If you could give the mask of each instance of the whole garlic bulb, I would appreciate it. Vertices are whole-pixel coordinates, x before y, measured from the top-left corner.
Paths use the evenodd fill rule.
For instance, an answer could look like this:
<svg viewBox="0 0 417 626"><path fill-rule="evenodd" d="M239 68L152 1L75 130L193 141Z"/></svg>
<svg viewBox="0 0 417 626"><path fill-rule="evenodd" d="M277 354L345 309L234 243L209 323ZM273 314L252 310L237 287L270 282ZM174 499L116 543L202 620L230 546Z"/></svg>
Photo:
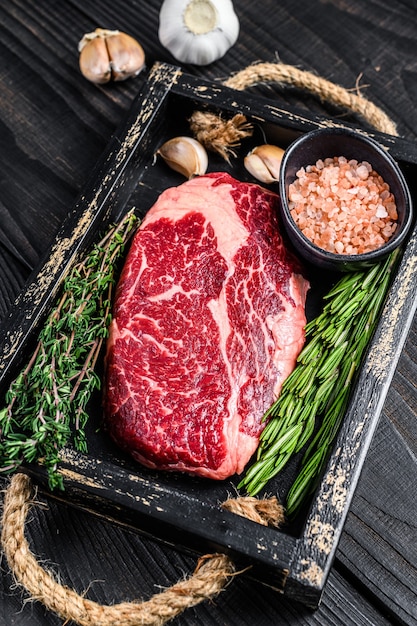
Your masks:
<svg viewBox="0 0 417 626"><path fill-rule="evenodd" d="M159 40L179 62L199 65L207 65L220 58L234 45L238 38L240 25L231 0L164 0L159 15Z"/></svg>
<svg viewBox="0 0 417 626"><path fill-rule="evenodd" d="M121 81L136 75L145 67L145 56L143 48L133 37L117 30L111 30L98 28L93 32L85 34L78 44L78 49L80 53L79 62L80 69L85 78L97 84L107 83L111 80Z"/></svg>

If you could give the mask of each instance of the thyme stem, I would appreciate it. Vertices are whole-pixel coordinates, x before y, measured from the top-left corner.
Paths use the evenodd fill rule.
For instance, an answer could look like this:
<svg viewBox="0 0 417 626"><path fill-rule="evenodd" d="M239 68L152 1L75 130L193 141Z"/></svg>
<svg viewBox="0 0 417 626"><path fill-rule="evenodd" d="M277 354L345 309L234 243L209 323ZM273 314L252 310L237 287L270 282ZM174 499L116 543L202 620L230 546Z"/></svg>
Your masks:
<svg viewBox="0 0 417 626"><path fill-rule="evenodd" d="M84 259L73 267L63 282L62 293L39 333L37 345L27 365L10 385L5 395L6 406L0 411L0 473L6 474L16 471L22 463L42 462L47 469L50 488L63 488L62 476L57 472L60 450L72 441L77 450L86 451L87 446L84 428L88 419L87 404L94 389L100 389L100 380L94 370L103 342L107 335L111 314L110 310L116 262L120 257L137 221L131 211L119 224L111 227L100 242L94 246Z"/></svg>

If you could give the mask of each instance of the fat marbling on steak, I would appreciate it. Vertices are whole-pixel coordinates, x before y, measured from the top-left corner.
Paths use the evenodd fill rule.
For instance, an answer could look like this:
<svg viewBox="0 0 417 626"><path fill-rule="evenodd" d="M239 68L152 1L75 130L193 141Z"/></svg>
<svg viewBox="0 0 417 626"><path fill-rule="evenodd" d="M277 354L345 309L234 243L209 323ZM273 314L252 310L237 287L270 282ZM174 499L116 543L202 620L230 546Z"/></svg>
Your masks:
<svg viewBox="0 0 417 626"><path fill-rule="evenodd" d="M242 471L257 447L264 413L279 393L283 381L291 372L304 341L305 301L308 283L301 275L297 262L284 246L277 223L278 195L255 184L239 182L224 172L197 177L162 193L145 218L135 236L117 287L106 355L105 421L111 437L137 460L148 467L187 472L220 480Z"/></svg>

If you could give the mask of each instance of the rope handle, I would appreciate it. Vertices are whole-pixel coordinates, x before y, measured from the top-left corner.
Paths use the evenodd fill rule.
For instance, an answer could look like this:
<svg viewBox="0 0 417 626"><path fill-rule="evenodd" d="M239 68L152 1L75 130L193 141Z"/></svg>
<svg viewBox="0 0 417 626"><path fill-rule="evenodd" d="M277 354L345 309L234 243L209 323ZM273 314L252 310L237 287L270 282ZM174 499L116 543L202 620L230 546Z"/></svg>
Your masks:
<svg viewBox="0 0 417 626"><path fill-rule="evenodd" d="M377 106L359 93L355 93L314 74L289 65L278 63L259 62L245 68L226 80L223 84L228 87L240 91L259 84L274 83L281 85L289 85L306 91L321 100L359 115L378 131L393 135L398 135L395 123ZM227 120L211 112L195 111L191 116L189 121L191 130L195 138L209 150L216 152L228 162L231 156L236 156L234 149L244 138L252 135L254 129L243 114L239 113Z"/></svg>
<svg viewBox="0 0 417 626"><path fill-rule="evenodd" d="M24 473L17 473L12 477L5 494L2 523L1 542L3 550L16 581L26 589L34 600L40 601L50 610L67 620L71 620L82 626L161 626L188 608L196 605L219 594L236 573L233 563L225 554L207 554L200 558L192 576L175 584L164 591L143 602L125 602L113 605L102 605L89 599L56 581L51 573L41 567L30 548L24 532L27 516L31 507L34 503L32 480ZM261 501L251 497L226 500L224 508L262 524L279 525L284 519L282 507L275 498Z"/></svg>
<svg viewBox="0 0 417 626"><path fill-rule="evenodd" d="M237 573L230 558L223 554L206 555L199 559L194 574L142 603L126 602L114 605L102 605L92 601L56 581L51 574L42 568L31 551L24 532L27 515L33 503L31 479L23 473L13 475L5 494L1 536L1 545L16 582L25 587L31 596L64 619L73 621L81 626L135 626L140 623L146 626L162 626L185 610L219 594ZM294 86L307 91L321 99L359 114L378 130L393 135L397 135L396 125L382 110L362 96L306 71L280 63L257 63L242 70L225 81L224 86L240 90L262 83L272 82ZM227 161L242 138L251 134L251 129L244 116L238 113L232 120L225 121L213 114L196 111L190 118L190 128L202 143L221 154ZM223 504L224 508L262 524L280 526L284 519L284 510L276 499L260 500L253 498L238 497L227 501Z"/></svg>
<svg viewBox="0 0 417 626"><path fill-rule="evenodd" d="M302 89L309 92L323 101L346 109L359 115L377 130L388 134L397 135L396 125L380 108L360 94L347 89L312 73L289 65L278 63L257 63L242 70L225 81L223 85L237 90L241 90L262 83L270 83L285 84Z"/></svg>
<svg viewBox="0 0 417 626"><path fill-rule="evenodd" d="M110 606L103 606L86 598L56 581L51 574L40 566L30 549L24 534L25 522L32 502L32 487L30 478L21 472L13 476L5 495L1 540L3 549L17 582L23 585L34 599L39 600L50 610L58 614L61 618L70 619L83 626L109 626L162 625L180 613L185 609L219 593L233 574L234 568L227 556L220 554L203 556L199 561L192 577L177 583L170 588L154 596L148 601L137 603L126 602Z"/></svg>

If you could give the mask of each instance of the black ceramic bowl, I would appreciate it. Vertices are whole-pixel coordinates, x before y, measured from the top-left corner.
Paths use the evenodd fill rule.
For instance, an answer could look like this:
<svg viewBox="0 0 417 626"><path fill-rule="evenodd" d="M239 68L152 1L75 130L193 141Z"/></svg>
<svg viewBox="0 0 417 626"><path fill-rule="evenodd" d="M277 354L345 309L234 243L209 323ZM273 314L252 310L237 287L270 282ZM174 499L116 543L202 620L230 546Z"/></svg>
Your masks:
<svg viewBox="0 0 417 626"><path fill-rule="evenodd" d="M404 241L412 222L412 204L409 190L399 166L384 148L374 140L359 132L343 128L327 128L312 131L305 134L291 144L284 153L280 171L279 190L281 198L282 218L288 235L298 253L307 261L324 269L335 271L346 271L363 269L385 258ZM389 241L374 251L362 254L351 255L332 253L318 247L302 233L291 216L288 204L288 187L296 178L296 172L302 167L314 164L320 159L340 156L370 163L375 171L387 182L394 196L397 208L398 218L396 231Z"/></svg>

